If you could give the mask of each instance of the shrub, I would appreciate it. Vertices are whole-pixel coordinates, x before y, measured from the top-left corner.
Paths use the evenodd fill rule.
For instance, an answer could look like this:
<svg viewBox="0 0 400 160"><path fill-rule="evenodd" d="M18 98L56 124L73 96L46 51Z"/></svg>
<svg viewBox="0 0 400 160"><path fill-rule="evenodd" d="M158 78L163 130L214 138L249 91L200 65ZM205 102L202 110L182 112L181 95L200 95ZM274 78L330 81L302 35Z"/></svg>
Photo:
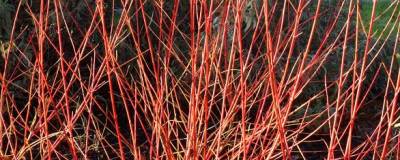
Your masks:
<svg viewBox="0 0 400 160"><path fill-rule="evenodd" d="M393 8L383 13L376 2L366 4L362 1L277 1L245 0L232 1L196 0L177 0L73 1L0 1L0 33L1 70L0 121L0 159L50 159L113 159L293 159L349 159L398 158L398 102L399 86L398 33L398 0L390 3ZM388 21L370 21L380 14ZM9 19L12 12L16 15ZM358 6L363 3L363 10Z"/></svg>

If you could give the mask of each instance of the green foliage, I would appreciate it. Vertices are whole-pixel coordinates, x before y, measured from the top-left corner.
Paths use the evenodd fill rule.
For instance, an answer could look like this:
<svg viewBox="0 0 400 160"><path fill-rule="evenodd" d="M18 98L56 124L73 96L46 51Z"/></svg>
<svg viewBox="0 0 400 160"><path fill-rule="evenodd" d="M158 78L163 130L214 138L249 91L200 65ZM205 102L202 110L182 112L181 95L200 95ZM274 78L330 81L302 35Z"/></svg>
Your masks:
<svg viewBox="0 0 400 160"><path fill-rule="evenodd" d="M373 31L374 33L374 37L378 37L382 32L385 37L389 35L390 28L394 26L396 25L395 22L396 18L398 15L400 9L399 8L396 4L391 2L392 1L378 1L376 5L375 12ZM367 33L369 29L369 24L371 19L373 6L373 3L369 1L365 1L367 2L361 2L363 3L361 11L362 20L363 26L363 28ZM389 29L385 29L386 24L389 23L388 28ZM395 36L393 33L391 36ZM391 17L392 15L393 13L393 17Z"/></svg>
<svg viewBox="0 0 400 160"><path fill-rule="evenodd" d="M13 13L15 9L14 6L8 3L8 0L0 0L0 40L4 39L8 39L10 35L10 33L12 26L12 11Z"/></svg>

